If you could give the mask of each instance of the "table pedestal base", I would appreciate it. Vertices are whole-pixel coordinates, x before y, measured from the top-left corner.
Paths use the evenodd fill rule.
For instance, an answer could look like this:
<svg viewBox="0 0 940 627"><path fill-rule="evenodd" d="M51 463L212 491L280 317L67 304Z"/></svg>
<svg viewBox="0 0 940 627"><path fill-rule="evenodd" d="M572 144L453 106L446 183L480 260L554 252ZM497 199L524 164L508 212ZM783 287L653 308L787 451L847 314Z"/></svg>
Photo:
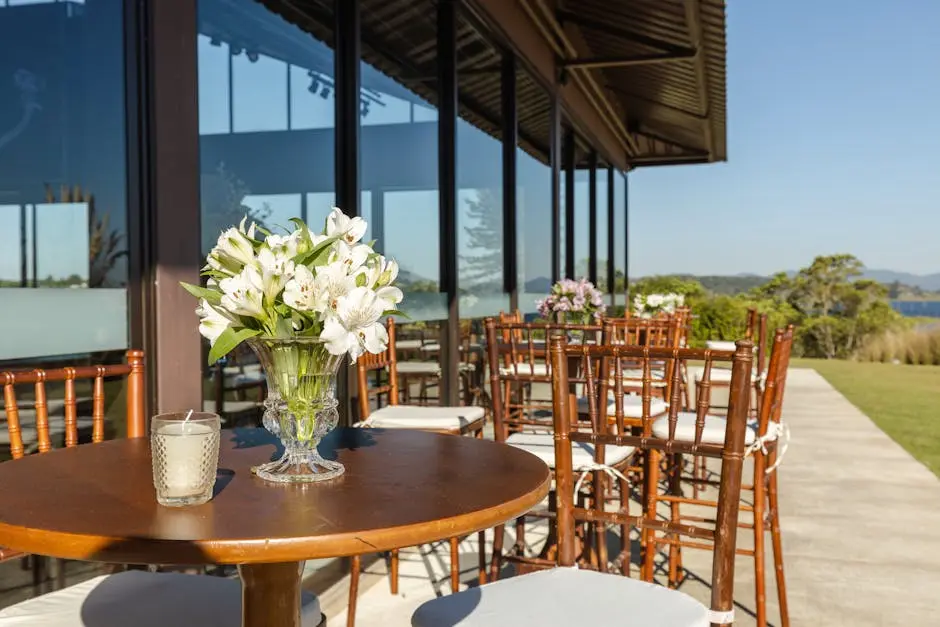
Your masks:
<svg viewBox="0 0 940 627"><path fill-rule="evenodd" d="M285 563L239 565L239 571L242 582L242 627L301 627L300 609L301 605L301 584L302 562L287 562Z"/></svg>

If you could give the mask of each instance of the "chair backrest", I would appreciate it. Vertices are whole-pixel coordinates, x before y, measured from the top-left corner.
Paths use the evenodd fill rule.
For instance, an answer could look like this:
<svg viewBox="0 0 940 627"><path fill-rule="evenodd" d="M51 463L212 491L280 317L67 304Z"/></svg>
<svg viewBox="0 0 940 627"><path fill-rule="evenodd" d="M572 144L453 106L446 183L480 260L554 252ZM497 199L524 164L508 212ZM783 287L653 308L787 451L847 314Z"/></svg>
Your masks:
<svg viewBox="0 0 940 627"><path fill-rule="evenodd" d="M548 395L541 397L531 389L533 384L542 384L547 388L551 381L551 368L548 349L548 338L553 334L572 334L584 341L598 341L602 326L552 323L501 322L488 317L485 321L487 361L489 374L495 438L499 441L505 440L511 430L519 430L527 427L551 427L547 418L539 419L534 415L540 411L551 412L551 401Z"/></svg>
<svg viewBox="0 0 940 627"><path fill-rule="evenodd" d="M64 382L64 442L66 447L77 446L79 438L78 398L76 392L76 381L91 380L91 416L92 442L101 442L105 436L105 379L119 376L127 378L126 394L127 436L133 438L146 436L144 358L143 350L129 350L126 354L126 363L106 366L85 366L23 371L0 372L4 395L4 410L10 443L10 454L15 459L23 457L27 452L23 436L25 426L22 414L29 412L18 407L17 386L32 385L34 390L33 408L36 443L39 454L52 450L53 426L50 422L49 402L45 385L50 382Z"/></svg>
<svg viewBox="0 0 940 627"><path fill-rule="evenodd" d="M790 325L784 329L778 329L774 334L768 368L761 392L761 399L758 412L758 433L761 437L766 434L771 423L780 423L785 389L794 333L794 326Z"/></svg>
<svg viewBox="0 0 940 627"><path fill-rule="evenodd" d="M396 326L394 319L389 317L386 324L388 339L387 349L383 353L374 354L367 352L363 353L356 361L358 385L359 413L359 420L365 420L371 413L371 398L378 398L383 394L387 395L389 405L397 405L399 401L399 385L397 369ZM376 370L376 386L369 387L370 374ZM382 377L382 372L386 373L387 379L383 384Z"/></svg>
<svg viewBox="0 0 940 627"><path fill-rule="evenodd" d="M626 525L697 538L714 542L711 609L717 612L731 612L733 605L733 574L747 422L753 347L749 340L738 341L736 352L679 348L655 348L620 345L581 346L567 344L563 337L554 337L550 349L553 383L557 517L559 544L558 560L561 566L573 566L576 559L576 521ZM713 527L667 521L656 516L655 511L642 507L639 515L631 515L629 511L607 511L603 507L604 498L592 499L599 504L593 510L575 506L574 493L575 482L572 455L572 442L594 444L596 468L603 467L605 446L632 446L638 450L699 455L722 459L717 517ZM667 416L668 430L666 437L654 436L651 428L654 417L650 415L651 379L651 362L664 360L704 360L703 380L708 382L715 362L730 362L732 371L725 441L720 444L702 442L707 407L698 407L693 440L676 438L678 403L671 403ZM643 432L635 435L624 422L621 365L624 360L643 362ZM597 410L601 402L598 383L593 377L598 373L615 372L615 414L611 417ZM587 389L591 429L584 432L583 421L573 420L576 402L572 388L582 384ZM594 470L593 490L603 494L605 472ZM569 376L572 361L580 362L579 375ZM674 376L678 378L679 368L673 368ZM674 386L674 395L678 395L678 386ZM592 364L599 361L599 369Z"/></svg>

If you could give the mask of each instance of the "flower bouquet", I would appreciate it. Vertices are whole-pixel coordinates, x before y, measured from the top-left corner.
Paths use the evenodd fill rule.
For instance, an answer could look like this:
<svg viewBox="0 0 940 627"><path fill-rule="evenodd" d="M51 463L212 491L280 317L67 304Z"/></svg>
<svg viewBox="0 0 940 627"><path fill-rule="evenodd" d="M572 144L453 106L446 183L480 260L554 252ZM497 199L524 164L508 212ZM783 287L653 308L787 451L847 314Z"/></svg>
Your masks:
<svg viewBox="0 0 940 627"><path fill-rule="evenodd" d="M684 306L684 296L680 294L669 293L667 294L637 294L633 299L633 311L638 317L649 318L663 313L668 314L673 314L680 307Z"/></svg>
<svg viewBox="0 0 940 627"><path fill-rule="evenodd" d="M336 374L345 354L355 361L363 352L380 353L386 350L388 338L382 317L401 313L396 309L404 294L393 284L398 274L398 265L375 252L371 244L360 243L368 225L361 217L350 218L334 207L321 233L313 233L301 219L292 219L294 231L277 235L243 219L239 227L224 231L209 254L202 275L208 277L205 287L181 284L198 299L199 332L210 341L209 361L210 365L245 341L259 357L267 378L268 396L265 402L264 427L281 438L285 449L282 458L252 469L258 476L276 482L303 482L327 480L345 472L340 463L323 459L316 450L320 440L337 425Z"/></svg>
<svg viewBox="0 0 940 627"><path fill-rule="evenodd" d="M538 312L543 319L560 323L588 324L599 321L606 310L603 294L587 279L582 278L581 280L563 279L554 284L548 296L537 303Z"/></svg>

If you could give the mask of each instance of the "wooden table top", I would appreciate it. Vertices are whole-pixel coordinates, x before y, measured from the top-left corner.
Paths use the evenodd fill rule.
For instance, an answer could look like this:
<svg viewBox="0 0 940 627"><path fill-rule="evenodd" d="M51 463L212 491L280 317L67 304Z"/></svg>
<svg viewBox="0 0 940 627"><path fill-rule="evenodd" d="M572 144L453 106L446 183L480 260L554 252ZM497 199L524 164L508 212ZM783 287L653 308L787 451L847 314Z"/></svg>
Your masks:
<svg viewBox="0 0 940 627"><path fill-rule="evenodd" d="M549 491L550 471L540 459L526 452L491 441L411 430L337 429L319 446L323 456L346 464L345 475L324 484L270 484L250 474L250 467L269 460L278 448L277 440L262 429L223 430L215 497L205 505L176 509L158 505L153 487L149 438L117 440L59 450L0 464L0 545L25 552L71 559L121 563L178 564L224 563L229 564L270 563L378 552L467 534L508 521L539 503Z"/></svg>

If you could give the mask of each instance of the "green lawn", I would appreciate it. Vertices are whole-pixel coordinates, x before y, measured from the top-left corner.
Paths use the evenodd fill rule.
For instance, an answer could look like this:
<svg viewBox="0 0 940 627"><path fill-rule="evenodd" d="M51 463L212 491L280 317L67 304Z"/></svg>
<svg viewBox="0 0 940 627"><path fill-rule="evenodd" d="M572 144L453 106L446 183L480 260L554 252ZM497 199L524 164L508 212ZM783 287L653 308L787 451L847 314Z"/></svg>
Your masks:
<svg viewBox="0 0 940 627"><path fill-rule="evenodd" d="M940 366L915 366L874 363L863 363L835 360L818 360L801 359L792 361L792 366L813 368L876 423L882 430L940 477L940 384Z"/></svg>

